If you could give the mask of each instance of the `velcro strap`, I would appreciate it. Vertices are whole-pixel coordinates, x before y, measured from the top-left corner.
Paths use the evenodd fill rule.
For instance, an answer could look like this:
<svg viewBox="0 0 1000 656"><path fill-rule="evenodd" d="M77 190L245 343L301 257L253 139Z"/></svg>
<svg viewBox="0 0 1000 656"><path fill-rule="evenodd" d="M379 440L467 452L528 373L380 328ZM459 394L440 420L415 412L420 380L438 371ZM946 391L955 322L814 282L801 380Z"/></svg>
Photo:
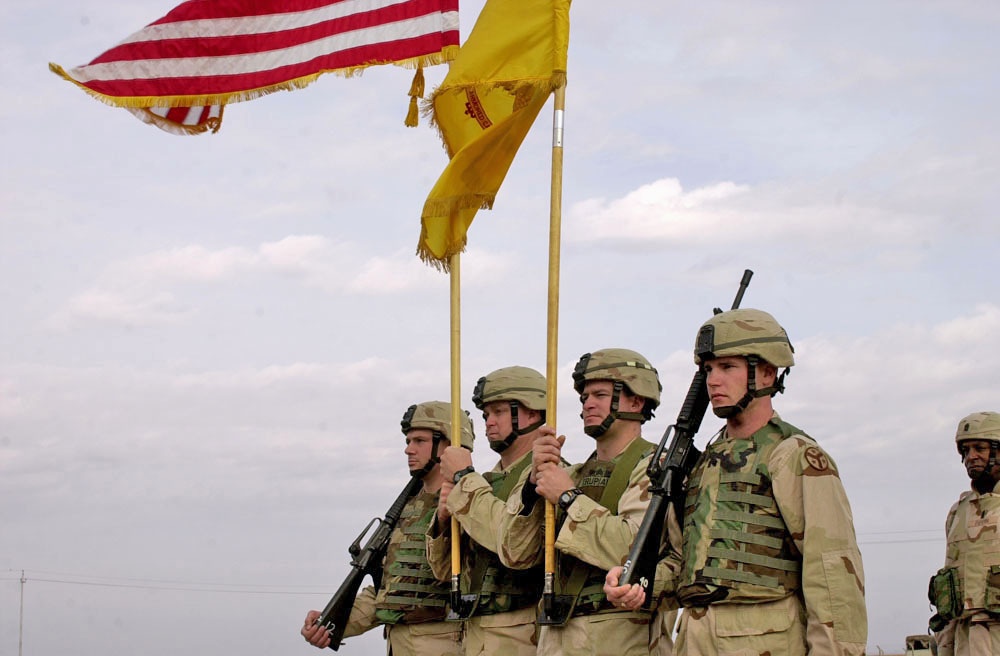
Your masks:
<svg viewBox="0 0 1000 656"><path fill-rule="evenodd" d="M781 539L768 535L748 533L741 531L717 528L713 528L710 532L710 537L714 539L720 539L733 541L743 543L753 544L770 547L776 549L780 549L783 543Z"/></svg>
<svg viewBox="0 0 1000 656"><path fill-rule="evenodd" d="M436 596L442 596L443 594L441 587L437 585L433 585L422 583L414 583L402 581L394 581L391 586L393 593L406 592L424 593Z"/></svg>
<svg viewBox="0 0 1000 656"><path fill-rule="evenodd" d="M706 567L702 570L705 576L717 580L726 580L757 585L765 587L775 588L779 587L779 583L776 577L765 576L745 571L733 570L722 568L710 567Z"/></svg>
<svg viewBox="0 0 1000 656"><path fill-rule="evenodd" d="M708 558L718 558L776 569L791 572L798 572L801 568L800 562L781 559L735 550L716 547L709 547L707 551Z"/></svg>
<svg viewBox="0 0 1000 656"><path fill-rule="evenodd" d="M728 501L745 503L764 508L771 508L775 504L771 496L748 493L725 488L721 488L718 492L718 502Z"/></svg>
<svg viewBox="0 0 1000 656"><path fill-rule="evenodd" d="M754 485L759 485L761 478L760 474L753 471L739 471L735 472L720 472L720 483L726 483L739 482Z"/></svg>
<svg viewBox="0 0 1000 656"><path fill-rule="evenodd" d="M422 554L414 554L400 553L396 555L392 567L399 563L403 563L416 564L422 566L426 564L426 560Z"/></svg>
<svg viewBox="0 0 1000 656"><path fill-rule="evenodd" d="M721 508L717 510L715 515L718 520L729 521L735 521L747 524L763 526L770 528L785 529L785 525L783 521L780 517L774 517L739 511L733 511Z"/></svg>
<svg viewBox="0 0 1000 656"><path fill-rule="evenodd" d="M403 606L436 607L442 607L446 605L445 599L425 598L418 599L411 597L392 595L387 595L385 599L387 604Z"/></svg>

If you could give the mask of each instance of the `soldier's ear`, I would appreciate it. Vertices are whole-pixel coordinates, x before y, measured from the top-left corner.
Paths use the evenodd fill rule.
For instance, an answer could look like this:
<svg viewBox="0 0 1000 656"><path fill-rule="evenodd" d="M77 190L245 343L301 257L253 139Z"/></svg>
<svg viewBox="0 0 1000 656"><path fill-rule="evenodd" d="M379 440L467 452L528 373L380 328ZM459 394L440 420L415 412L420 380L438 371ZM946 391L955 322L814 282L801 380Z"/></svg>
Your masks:
<svg viewBox="0 0 1000 656"><path fill-rule="evenodd" d="M536 423L541 420L542 414L540 411L520 406L518 409L519 417L524 417L518 422L524 425L530 425Z"/></svg>
<svg viewBox="0 0 1000 656"><path fill-rule="evenodd" d="M760 362L758 366L756 374L758 387L767 387L772 385L775 383L777 376L777 367L767 362Z"/></svg>
<svg viewBox="0 0 1000 656"><path fill-rule="evenodd" d="M619 410L629 412L640 412L645 405L646 399L631 393L627 390L623 390L619 402Z"/></svg>

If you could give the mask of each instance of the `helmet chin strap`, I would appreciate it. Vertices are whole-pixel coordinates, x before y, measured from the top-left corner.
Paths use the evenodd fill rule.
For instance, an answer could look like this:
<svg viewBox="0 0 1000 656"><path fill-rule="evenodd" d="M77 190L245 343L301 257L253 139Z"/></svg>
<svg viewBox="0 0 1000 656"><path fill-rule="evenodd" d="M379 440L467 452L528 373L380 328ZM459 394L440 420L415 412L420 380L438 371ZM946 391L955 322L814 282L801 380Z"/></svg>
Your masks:
<svg viewBox="0 0 1000 656"><path fill-rule="evenodd" d="M755 355L744 356L747 362L747 391L736 404L717 408L713 408L713 412L717 417L726 419L736 416L745 410L754 399L766 396L773 396L784 391L784 378L790 371L789 367L777 377L773 385L759 389L756 386L756 369L761 360Z"/></svg>
<svg viewBox="0 0 1000 656"><path fill-rule="evenodd" d="M489 445L491 449L498 453L502 453L512 445L517 438L533 431L542 426L545 420L543 411L542 417L539 421L524 428L519 428L518 406L518 402L514 401L509 401L512 431L506 437L499 440L490 440Z"/></svg>
<svg viewBox="0 0 1000 656"><path fill-rule="evenodd" d="M422 479L432 471L436 465L440 464L440 458L438 454L439 445L445 438L444 434L436 430L432 431L433 438L432 451L432 455L424 466L418 469L410 470L410 475L414 477L418 477Z"/></svg>
<svg viewBox="0 0 1000 656"><path fill-rule="evenodd" d="M637 413L633 412L619 412L621 393L625 385L620 381L612 381L613 385L613 391L609 415L598 425L594 426L585 426L584 431L587 435L596 439L604 435L610 428L614 421L620 418L643 422L647 419L641 412ZM583 413L580 414L582 419Z"/></svg>

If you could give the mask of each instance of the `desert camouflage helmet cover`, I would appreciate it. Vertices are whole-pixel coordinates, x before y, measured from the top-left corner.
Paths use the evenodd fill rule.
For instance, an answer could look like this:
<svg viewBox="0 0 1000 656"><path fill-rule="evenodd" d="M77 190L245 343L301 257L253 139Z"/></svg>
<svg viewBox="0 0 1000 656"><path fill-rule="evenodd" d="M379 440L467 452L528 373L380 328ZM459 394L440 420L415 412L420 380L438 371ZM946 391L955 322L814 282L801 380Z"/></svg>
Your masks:
<svg viewBox="0 0 1000 656"><path fill-rule="evenodd" d="M742 356L755 355L775 366L781 368L794 366L793 348L786 332L771 315L764 311L753 309L736 309L717 314L704 323L697 335L694 353L694 362L699 365L705 360L730 356Z"/></svg>
<svg viewBox="0 0 1000 656"><path fill-rule="evenodd" d="M633 394L646 398L651 402L653 410L659 405L662 387L656 370L645 357L634 351L621 348L607 348L587 354L581 357L573 374L574 388L578 393L582 393L586 382L592 380L604 380L619 381L627 385Z"/></svg>
<svg viewBox="0 0 1000 656"><path fill-rule="evenodd" d="M967 440L977 440L1000 441L1000 413L988 411L972 413L961 419L957 427L955 440L957 444Z"/></svg>
<svg viewBox="0 0 1000 656"><path fill-rule="evenodd" d="M526 408L543 412L546 408L546 379L542 374L531 368L520 366L512 366L498 369L479 379L472 397L474 403L479 410L483 410L486 404L495 401L516 401Z"/></svg>
<svg viewBox="0 0 1000 656"><path fill-rule="evenodd" d="M422 428L441 432L450 443L451 437L451 406L449 402L430 401L413 405L408 408L401 422L401 431L405 434L414 428ZM471 451L473 447L474 436L472 423L466 411L460 412L461 420L461 445Z"/></svg>

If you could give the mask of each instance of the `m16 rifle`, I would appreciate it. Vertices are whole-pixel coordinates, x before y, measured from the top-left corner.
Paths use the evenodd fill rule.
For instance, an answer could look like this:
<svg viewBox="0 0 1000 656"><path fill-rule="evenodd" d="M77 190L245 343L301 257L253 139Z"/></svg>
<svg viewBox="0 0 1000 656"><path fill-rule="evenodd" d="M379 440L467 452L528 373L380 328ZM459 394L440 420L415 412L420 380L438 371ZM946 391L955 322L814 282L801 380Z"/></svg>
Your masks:
<svg viewBox="0 0 1000 656"><path fill-rule="evenodd" d="M700 366L691 383L675 423L667 428L647 468L650 486L651 499L619 578L619 585L639 584L645 593L644 607L650 607L656 565L660 558L660 545L665 536L664 527L667 510L672 502L675 506L678 518L682 518L686 479L702 453L693 444L709 403L705 372ZM738 309L753 273L748 269L744 273L731 309ZM718 315L722 310L715 307L714 312Z"/></svg>
<svg viewBox="0 0 1000 656"><path fill-rule="evenodd" d="M373 518L350 546L348 550L352 558L350 572L315 622L325 627L331 637L330 648L334 650L339 649L353 604L365 575L370 575L376 590L381 586L383 563L388 547L391 534L399 520L406 503L419 492L423 484L422 477L412 477L386 513L384 518ZM378 525L363 547L360 543L370 531L373 525Z"/></svg>

